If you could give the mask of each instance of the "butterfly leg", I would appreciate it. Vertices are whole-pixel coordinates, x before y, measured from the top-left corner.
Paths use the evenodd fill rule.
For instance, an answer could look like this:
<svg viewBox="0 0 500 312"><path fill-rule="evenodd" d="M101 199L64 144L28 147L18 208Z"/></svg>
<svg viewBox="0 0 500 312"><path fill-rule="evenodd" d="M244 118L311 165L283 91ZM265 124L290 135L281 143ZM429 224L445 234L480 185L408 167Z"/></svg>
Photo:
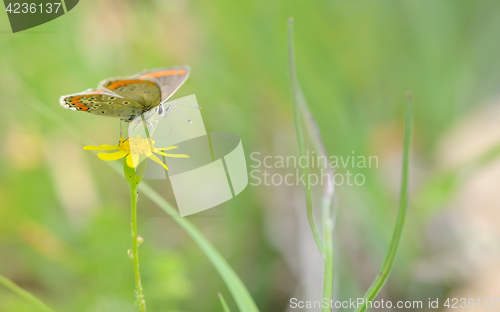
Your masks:
<svg viewBox="0 0 500 312"><path fill-rule="evenodd" d="M148 126L149 126L151 130L150 131L150 135L152 135L157 125L158 121L152 121L156 123L153 126L153 123L151 121L147 120L146 122Z"/></svg>
<svg viewBox="0 0 500 312"><path fill-rule="evenodd" d="M158 124L158 120L154 120L152 121L148 121L148 125L149 124L151 128L151 133L150 131L151 136L152 136Z"/></svg>
<svg viewBox="0 0 500 312"><path fill-rule="evenodd" d="M153 122L149 121L150 120L145 120L145 123L148 128L148 131L145 131L144 127L141 132L141 137L143 133L144 133L147 137L149 133L150 138L153 134L154 130L155 130L158 123L158 121L157 120L153 120ZM139 126L141 126L141 124L138 124L134 126L133 131ZM154 121L154 125L153 123Z"/></svg>

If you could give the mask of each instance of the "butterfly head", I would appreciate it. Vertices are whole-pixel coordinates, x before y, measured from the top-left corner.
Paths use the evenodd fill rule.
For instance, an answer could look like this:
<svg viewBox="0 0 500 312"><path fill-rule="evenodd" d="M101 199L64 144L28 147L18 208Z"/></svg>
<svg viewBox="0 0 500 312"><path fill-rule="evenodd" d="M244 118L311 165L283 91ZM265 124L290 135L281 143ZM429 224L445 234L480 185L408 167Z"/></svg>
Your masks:
<svg viewBox="0 0 500 312"><path fill-rule="evenodd" d="M154 109L154 113L157 115L162 117L168 112L169 108L165 108L164 105L164 103L161 104Z"/></svg>

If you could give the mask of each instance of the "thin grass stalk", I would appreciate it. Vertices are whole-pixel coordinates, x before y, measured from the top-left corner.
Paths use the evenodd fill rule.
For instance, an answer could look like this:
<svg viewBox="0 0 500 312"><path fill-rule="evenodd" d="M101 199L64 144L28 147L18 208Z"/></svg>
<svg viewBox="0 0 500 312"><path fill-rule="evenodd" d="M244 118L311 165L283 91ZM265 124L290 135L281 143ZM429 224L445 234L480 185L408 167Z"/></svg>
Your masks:
<svg viewBox="0 0 500 312"><path fill-rule="evenodd" d="M6 277L2 275L0 275L0 284L4 285L7 288L21 297L22 297L36 307L41 311L46 312L56 312L53 310L44 303L38 299L30 293L20 287Z"/></svg>
<svg viewBox="0 0 500 312"><path fill-rule="evenodd" d="M371 286L368 290L364 297L364 304L357 308L355 311L360 312L366 311L367 307L366 302L374 300L386 282L392 270L402 234L408 203L408 188L409 172L411 136L413 109L412 96L408 91L406 98L405 115L404 146L402 168L402 173L399 204L396 222L394 230L388 250L379 272Z"/></svg>
<svg viewBox="0 0 500 312"><path fill-rule="evenodd" d="M334 277L334 261L333 238L333 234L334 222L332 214L332 207L333 195L326 194L323 196L322 203L323 225L324 233L325 253L324 268L323 289L322 300L327 299L329 303L333 299ZM331 307L322 306L322 312L331 312ZM329 180L328 184L333 184L333 180Z"/></svg>
<svg viewBox="0 0 500 312"><path fill-rule="evenodd" d="M220 293L218 293L218 294L221 304L223 308L223 312L231 312L222 294Z"/></svg>
<svg viewBox="0 0 500 312"><path fill-rule="evenodd" d="M288 47L290 64L290 73L291 77L294 102L294 111L296 118L296 123L297 135L299 143L299 150L301 144L305 144L305 136L302 130L302 121L304 122L308 137L314 149L318 151L320 156L324 156L324 160L328 159L328 154L315 119L310 111L297 79L295 65L293 43L293 19L290 19L288 27L289 33ZM329 303L333 297L334 277L334 261L333 238L333 232L334 224L332 206L334 198L333 169L329 165L326 160L321 170L326 170L327 181L321 181L324 182L322 199L321 203L324 247L322 254L324 262L324 271L322 300L327 299ZM323 307L321 311L331 311L330 307ZM312 211L312 205L308 207L308 217L310 215L309 211ZM311 196L309 187L305 191ZM314 234L315 229L312 228ZM299 135L302 136L299 140Z"/></svg>
<svg viewBox="0 0 500 312"><path fill-rule="evenodd" d="M241 280L222 256L193 224L186 218L181 218L176 208L171 205L159 194L148 185L145 183L140 183L139 189L143 195L147 197L170 216L177 224L183 228L188 235L196 242L209 259L227 286L236 303L236 304L240 312L257 312L259 311L255 303Z"/></svg>
<svg viewBox="0 0 500 312"><path fill-rule="evenodd" d="M303 123L301 115L301 105L299 101L302 97L296 74L295 62L293 44L293 19L290 19L288 26L288 47L289 69L289 78L291 86L294 120L300 157L307 157L307 147L303 127ZM313 236L323 259L325 259L325 249L320 237L320 235L314 219L312 199L312 193L309 184L305 188L307 216ZM309 174L309 168L305 167L299 166L302 174L307 177Z"/></svg>

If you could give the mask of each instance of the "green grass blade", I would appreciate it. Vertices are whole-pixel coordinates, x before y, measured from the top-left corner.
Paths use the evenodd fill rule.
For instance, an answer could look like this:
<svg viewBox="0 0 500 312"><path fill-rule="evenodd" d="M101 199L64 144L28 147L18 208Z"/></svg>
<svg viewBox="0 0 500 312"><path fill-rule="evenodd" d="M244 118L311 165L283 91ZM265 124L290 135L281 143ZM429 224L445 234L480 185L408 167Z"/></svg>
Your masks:
<svg viewBox="0 0 500 312"><path fill-rule="evenodd" d="M231 312L222 294L220 293L218 293L219 298L221 302L221 304L223 308L223 312Z"/></svg>
<svg viewBox="0 0 500 312"><path fill-rule="evenodd" d="M293 20L290 18L288 29L288 47L289 69L289 77L292 96L294 120L300 157L307 157L307 148L303 126L303 122L301 114L304 100L304 98L297 80L293 44ZM320 238L319 232L314 220L312 197L312 192L310 186L306 184L305 189L307 216L315 241L324 260L325 254L324 246ZM309 168L300 166L301 173L307 177L309 174Z"/></svg>
<svg viewBox="0 0 500 312"><path fill-rule="evenodd" d="M405 111L404 149L403 154L402 173L400 194L400 198L397 216L396 223L388 251L380 270L379 273L370 287L364 297L365 302L374 300L386 282L392 270L401 238L403 228L408 204L408 184L409 174L410 152L411 135L413 108L412 98L411 93L408 93ZM366 310L366 304L361 305L363 306L357 308L355 312L362 312Z"/></svg>
<svg viewBox="0 0 500 312"><path fill-rule="evenodd" d="M178 211L171 205L159 194L146 184L143 181L139 186L139 190L169 215L170 215L175 222L184 229L187 234L193 239L207 256L227 286L233 297L240 311L245 312L254 312L259 310L243 283L234 271L226 261L207 239L203 235L188 219L180 217Z"/></svg>
<svg viewBox="0 0 500 312"><path fill-rule="evenodd" d="M321 298L331 300L333 296L334 268L333 231L334 226L332 206L335 194L333 180L333 170L326 160L323 168L326 172L328 179L324 181L321 205L324 245L319 239L319 233L315 225L312 215L312 205L309 201L311 197L310 188L306 187L306 192L308 216L312 231L324 260L323 294ZM329 158L318 126L309 108L301 89L296 75L293 44L293 19L290 18L288 26L288 43L290 74L290 78L294 101L294 112L297 135L301 157L304 153L304 149L306 141L306 137L302 127L302 121L304 124L308 141L314 150L318 151L319 156L323 156L325 160ZM329 311L329 308L325 307L321 311Z"/></svg>
<svg viewBox="0 0 500 312"><path fill-rule="evenodd" d="M52 309L35 297L31 294L20 287L14 283L9 279L6 277L2 275L0 275L0 284L4 285L4 286L25 299L35 306L41 311L48 312L55 312Z"/></svg>

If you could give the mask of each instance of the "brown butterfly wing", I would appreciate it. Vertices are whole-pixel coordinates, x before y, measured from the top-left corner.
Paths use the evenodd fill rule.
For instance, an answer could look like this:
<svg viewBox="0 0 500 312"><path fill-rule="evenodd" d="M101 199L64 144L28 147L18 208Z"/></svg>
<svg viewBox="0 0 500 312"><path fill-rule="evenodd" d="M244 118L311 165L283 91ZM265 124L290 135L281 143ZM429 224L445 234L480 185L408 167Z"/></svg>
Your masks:
<svg viewBox="0 0 500 312"><path fill-rule="evenodd" d="M177 66L165 68L161 68L145 71L130 77L136 79L152 79L157 82L160 87L161 91L161 101L163 102L169 98L182 86L189 76L190 72L190 67L186 65L182 66Z"/></svg>
<svg viewBox="0 0 500 312"><path fill-rule="evenodd" d="M100 83L101 87L109 90L140 104L143 112L147 111L159 105L161 101L161 91L158 83L152 79L139 79L130 77L132 78L114 78L108 79Z"/></svg>
<svg viewBox="0 0 500 312"><path fill-rule="evenodd" d="M74 94L61 96L60 103L65 108L74 110L87 112L96 115L121 118L123 120L129 122L142 112L142 108L140 104L130 99L122 97L118 94L101 89L90 89L83 92Z"/></svg>

